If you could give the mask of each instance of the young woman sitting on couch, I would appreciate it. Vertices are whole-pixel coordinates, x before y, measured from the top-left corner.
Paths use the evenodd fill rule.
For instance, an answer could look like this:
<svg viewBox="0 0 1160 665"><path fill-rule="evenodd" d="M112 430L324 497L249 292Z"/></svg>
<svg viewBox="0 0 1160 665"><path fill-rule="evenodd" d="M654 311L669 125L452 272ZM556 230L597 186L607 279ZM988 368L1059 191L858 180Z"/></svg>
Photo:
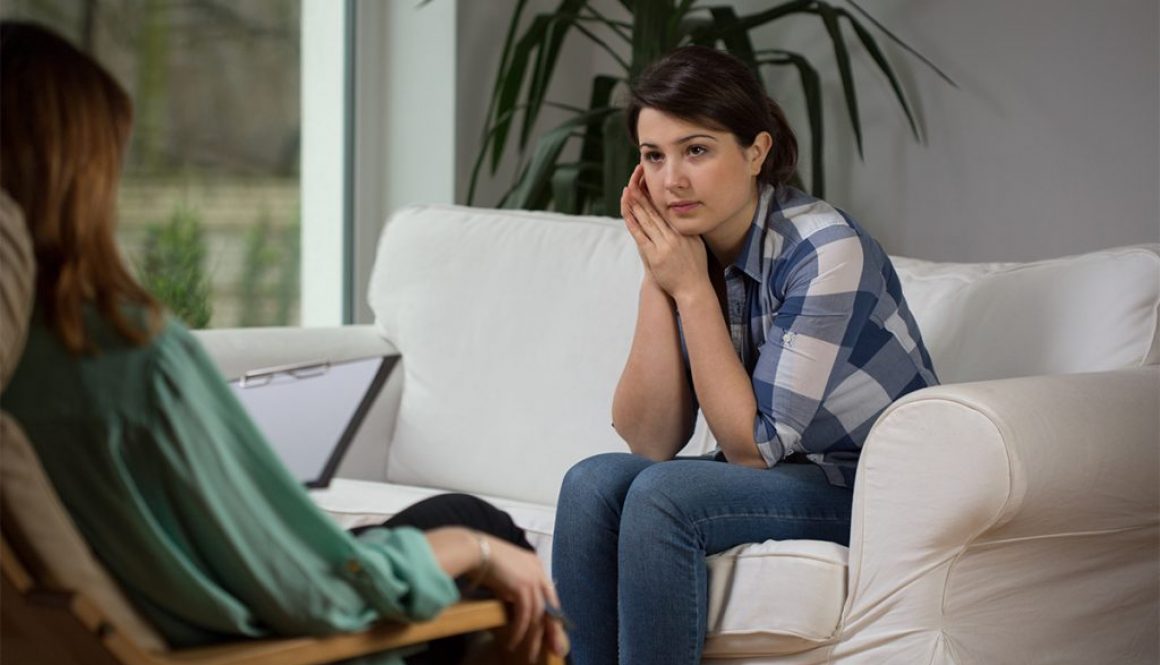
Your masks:
<svg viewBox="0 0 1160 665"><path fill-rule="evenodd" d="M888 256L874 239L845 213L788 185L795 172L797 144L780 108L766 96L754 74L736 58L714 49L692 46L676 50L646 70L633 85L627 115L630 135L639 147L640 161L622 195L621 212L644 266L635 336L613 400L613 424L632 452L600 455L580 462L566 476L558 502L552 568L574 623L574 664L678 665L700 663L707 621L706 556L738 545L774 539L815 539L848 543L853 479L861 444L875 419L895 398L938 381ZM690 438L699 408L719 445L716 455L673 459Z"/></svg>
<svg viewBox="0 0 1160 665"><path fill-rule="evenodd" d="M357 630L380 618L402 621L428 619L460 597L454 578L463 577L490 589L514 606L513 639L531 659L544 647L563 654L567 641L558 623L545 615L545 604L559 605L554 588L520 531L505 513L463 494L438 497L402 512L382 527L349 535L322 513L267 446L198 342L133 279L120 256L113 235L117 187L131 124L131 101L110 75L94 61L51 32L29 23L5 22L0 25L0 184L23 210L38 266L35 303L25 351L4 395L4 407L22 425L80 532L132 601L173 646L184 647L243 637L314 635Z"/></svg>

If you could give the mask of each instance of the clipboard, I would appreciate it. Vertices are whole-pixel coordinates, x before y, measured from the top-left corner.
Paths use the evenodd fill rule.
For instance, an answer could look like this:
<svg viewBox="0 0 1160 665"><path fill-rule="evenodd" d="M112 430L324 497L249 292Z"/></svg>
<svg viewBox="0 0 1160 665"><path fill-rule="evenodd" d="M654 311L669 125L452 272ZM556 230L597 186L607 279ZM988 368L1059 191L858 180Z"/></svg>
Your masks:
<svg viewBox="0 0 1160 665"><path fill-rule="evenodd" d="M229 384L240 402L271 447L291 473L308 488L315 489L328 487L366 415L398 361L399 355L386 355L341 362L322 360L250 370Z"/></svg>

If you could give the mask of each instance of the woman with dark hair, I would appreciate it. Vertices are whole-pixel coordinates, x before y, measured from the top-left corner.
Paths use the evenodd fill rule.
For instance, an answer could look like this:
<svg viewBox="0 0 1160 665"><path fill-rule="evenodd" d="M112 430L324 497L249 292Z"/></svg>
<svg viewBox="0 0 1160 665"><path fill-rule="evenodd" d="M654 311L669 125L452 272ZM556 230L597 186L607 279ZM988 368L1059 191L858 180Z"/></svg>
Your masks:
<svg viewBox="0 0 1160 665"><path fill-rule="evenodd" d="M315 635L360 629L381 618L403 621L431 618L460 597L455 577L487 588L513 605L512 639L531 659L544 647L561 654L568 648L562 629L544 610L558 603L553 586L523 535L506 514L473 497L447 494L410 507L384 525L349 535L322 513L271 451L197 341L134 280L120 258L113 235L117 187L133 112L127 94L96 62L54 34L30 23L0 23L0 185L23 210L37 265L35 303L25 351L4 394L4 407L22 426L81 534L134 604L176 648L244 637ZM444 651L429 662L452 662Z"/></svg>
<svg viewBox="0 0 1160 665"><path fill-rule="evenodd" d="M861 445L876 417L896 398L938 381L888 256L876 242L847 214L788 185L796 166L797 144L780 108L766 96L754 74L735 57L703 46L677 49L647 69L633 85L627 113L629 134L640 149L640 161L622 195L621 212L644 265L635 338L613 399L613 425L632 451L585 459L568 472L561 490L554 536L553 571L573 621L574 664L679 664L700 662L707 621L707 556L741 544L776 539L812 539L848 543L854 474ZM692 435L698 408L716 439L719 450L705 457L676 457Z"/></svg>

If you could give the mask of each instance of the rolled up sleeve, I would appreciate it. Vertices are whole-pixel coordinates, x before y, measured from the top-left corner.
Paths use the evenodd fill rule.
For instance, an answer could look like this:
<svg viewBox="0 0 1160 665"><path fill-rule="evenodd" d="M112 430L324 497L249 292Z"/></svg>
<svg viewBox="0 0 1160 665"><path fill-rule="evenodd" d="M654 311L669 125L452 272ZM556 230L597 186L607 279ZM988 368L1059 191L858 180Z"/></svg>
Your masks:
<svg viewBox="0 0 1160 665"><path fill-rule="evenodd" d="M759 352L752 379L758 409L754 426L754 439L767 465L772 466L794 452L799 452L802 434L815 417L830 387L836 368L848 352L852 334L873 308L868 295L859 289L863 276L863 247L855 231L847 226L834 226L812 236L795 249L795 265L788 279L784 297Z"/></svg>

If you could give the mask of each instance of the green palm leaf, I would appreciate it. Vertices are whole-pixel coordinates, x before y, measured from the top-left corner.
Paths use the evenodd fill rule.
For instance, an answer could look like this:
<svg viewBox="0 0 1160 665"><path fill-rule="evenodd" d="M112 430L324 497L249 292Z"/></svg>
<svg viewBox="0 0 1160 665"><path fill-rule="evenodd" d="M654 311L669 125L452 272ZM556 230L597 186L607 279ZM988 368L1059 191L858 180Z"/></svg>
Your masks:
<svg viewBox="0 0 1160 665"><path fill-rule="evenodd" d="M930 60L897 36L895 34L858 4L855 0L846 0L852 6L878 29L899 46L932 70L947 83L955 88L959 88L957 83Z"/></svg>
<svg viewBox="0 0 1160 665"><path fill-rule="evenodd" d="M600 214L619 215L619 202L621 191L627 183L635 164L638 160L636 147L632 145L627 130L625 116L621 109L604 118L603 210L594 211Z"/></svg>
<svg viewBox="0 0 1160 665"><path fill-rule="evenodd" d="M497 131L493 134L491 144L491 172L494 174L502 157L513 117L509 111L516 105L527 71L530 57L533 50L538 49L545 36L550 17L543 15L535 17L529 30L517 43L513 51L507 67L501 71L501 81L498 98L494 111L498 117L496 121Z"/></svg>
<svg viewBox="0 0 1160 665"><path fill-rule="evenodd" d="M598 108L573 117L544 135L537 143L531 160L522 172L518 181L504 205L511 208L534 208L531 204L535 202L541 202L540 208L544 207L551 197L550 179L563 148L568 139L582 136L578 129L593 120L602 118L614 112L612 108Z"/></svg>
<svg viewBox="0 0 1160 665"><path fill-rule="evenodd" d="M570 28L574 27L576 19L587 0L562 0L555 13L539 15L545 18L544 37L538 44L536 61L532 73L527 98L528 111L524 115L519 144L521 150L525 147L532 128L538 116L559 57L560 48Z"/></svg>
<svg viewBox="0 0 1160 665"><path fill-rule="evenodd" d="M862 132L857 100L857 95L852 73L849 52L842 34L837 12L826 2L817 2L815 11L820 15L833 45L847 108L854 133L859 156L863 158Z"/></svg>
<svg viewBox="0 0 1160 665"><path fill-rule="evenodd" d="M838 9L838 14L847 19L874 62L887 78L895 96L899 102L906 117L916 140L921 140L917 124L903 93L900 83L874 38L857 20L844 9Z"/></svg>
<svg viewBox="0 0 1160 665"><path fill-rule="evenodd" d="M603 119L593 119L588 123L582 143L580 157L581 161L588 164L602 164L604 157L604 128ZM611 100L613 91L621 80L615 77L603 75L594 79L588 108L598 108L611 107ZM602 182L599 169L588 169L579 175L576 181L577 193L577 207L584 208L590 198L591 191L600 189Z"/></svg>

